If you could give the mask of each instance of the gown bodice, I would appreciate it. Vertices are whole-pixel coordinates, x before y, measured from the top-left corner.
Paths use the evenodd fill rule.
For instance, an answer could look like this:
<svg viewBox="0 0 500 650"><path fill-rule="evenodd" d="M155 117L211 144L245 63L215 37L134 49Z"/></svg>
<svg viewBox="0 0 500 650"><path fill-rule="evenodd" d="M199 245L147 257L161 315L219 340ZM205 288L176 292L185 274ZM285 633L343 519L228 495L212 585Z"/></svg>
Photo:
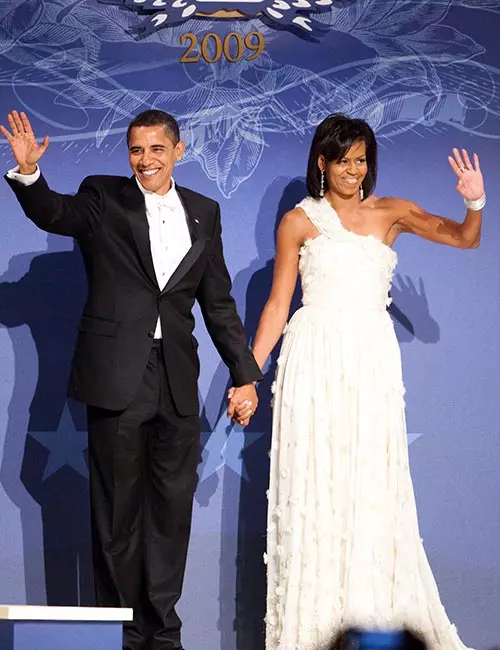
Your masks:
<svg viewBox="0 0 500 650"><path fill-rule="evenodd" d="M301 249L299 268L301 279L304 306L315 306L335 311L384 311L390 302L388 295L398 255L387 245L373 235L360 235L346 229L342 224L337 213L326 199L315 199L308 197L298 204L304 211L319 233L317 237L306 240Z"/></svg>

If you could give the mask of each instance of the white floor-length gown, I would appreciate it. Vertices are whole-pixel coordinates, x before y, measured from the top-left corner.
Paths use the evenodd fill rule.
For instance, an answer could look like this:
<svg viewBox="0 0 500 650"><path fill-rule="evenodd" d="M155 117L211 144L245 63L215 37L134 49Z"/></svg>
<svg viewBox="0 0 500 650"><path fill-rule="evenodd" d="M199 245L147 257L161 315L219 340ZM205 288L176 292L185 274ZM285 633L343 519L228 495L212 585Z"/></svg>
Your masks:
<svg viewBox="0 0 500 650"><path fill-rule="evenodd" d="M303 304L286 326L274 387L273 431L268 516L266 650L323 650L337 633L351 624L378 629L407 625L423 634L432 649L461 650L465 648L445 613L421 542L409 468L400 351L388 311L388 293L398 255L374 236L362 236L346 230L327 200L306 198L299 204L320 234L304 243L300 257Z"/></svg>

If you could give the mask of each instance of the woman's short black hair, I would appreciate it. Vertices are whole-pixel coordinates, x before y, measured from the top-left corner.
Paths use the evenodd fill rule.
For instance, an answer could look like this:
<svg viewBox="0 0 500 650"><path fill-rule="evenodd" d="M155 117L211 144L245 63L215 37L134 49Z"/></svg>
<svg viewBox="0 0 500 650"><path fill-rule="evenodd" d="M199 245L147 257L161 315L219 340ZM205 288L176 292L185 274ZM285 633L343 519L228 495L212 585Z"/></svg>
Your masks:
<svg viewBox="0 0 500 650"><path fill-rule="evenodd" d="M179 126L175 118L171 115L161 110L149 109L136 116L130 123L127 130L127 145L129 143L131 130L136 127L140 127L163 126L166 132L168 133L175 144L179 143L180 137L180 133Z"/></svg>
<svg viewBox="0 0 500 650"><path fill-rule="evenodd" d="M323 120L316 129L311 146L308 163L306 183L308 191L311 197L316 198L320 197L321 175L318 165L318 156L323 155L327 163L340 160L356 141L363 140L366 144L366 154L368 171L362 185L365 198L370 195L376 185L377 167L377 145L375 135L373 131L366 121L341 114L332 114ZM325 177L325 191L327 181Z"/></svg>

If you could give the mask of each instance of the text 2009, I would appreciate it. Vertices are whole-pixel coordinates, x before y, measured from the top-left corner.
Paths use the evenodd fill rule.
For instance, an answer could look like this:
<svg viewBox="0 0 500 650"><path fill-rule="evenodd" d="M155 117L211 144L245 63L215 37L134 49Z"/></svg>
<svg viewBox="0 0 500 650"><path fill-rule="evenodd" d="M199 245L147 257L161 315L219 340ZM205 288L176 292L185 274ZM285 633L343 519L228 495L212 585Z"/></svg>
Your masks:
<svg viewBox="0 0 500 650"><path fill-rule="evenodd" d="M180 43L184 44L188 42L187 48L180 60L181 63L195 63L199 61L200 57L208 63L215 63L220 60L223 55L228 62L235 63L243 59L247 61L253 61L261 55L265 47L264 36L259 32L250 32L243 37L240 33L231 32L222 39L218 34L212 33L206 33L199 42L197 34L191 33L185 33L180 38Z"/></svg>

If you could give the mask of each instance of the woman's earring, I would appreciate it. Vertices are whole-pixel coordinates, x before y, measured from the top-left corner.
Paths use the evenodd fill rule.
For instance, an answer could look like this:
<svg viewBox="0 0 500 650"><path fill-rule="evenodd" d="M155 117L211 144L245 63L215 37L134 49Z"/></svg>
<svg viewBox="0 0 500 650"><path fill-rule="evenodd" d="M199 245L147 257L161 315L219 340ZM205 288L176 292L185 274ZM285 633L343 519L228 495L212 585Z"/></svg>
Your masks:
<svg viewBox="0 0 500 650"><path fill-rule="evenodd" d="M323 170L321 171L320 184L320 188L319 195L320 197L324 197L324 189L325 175Z"/></svg>
<svg viewBox="0 0 500 650"><path fill-rule="evenodd" d="M363 187L361 184L359 188L359 193L360 201L363 201L364 197L364 192Z"/></svg>

